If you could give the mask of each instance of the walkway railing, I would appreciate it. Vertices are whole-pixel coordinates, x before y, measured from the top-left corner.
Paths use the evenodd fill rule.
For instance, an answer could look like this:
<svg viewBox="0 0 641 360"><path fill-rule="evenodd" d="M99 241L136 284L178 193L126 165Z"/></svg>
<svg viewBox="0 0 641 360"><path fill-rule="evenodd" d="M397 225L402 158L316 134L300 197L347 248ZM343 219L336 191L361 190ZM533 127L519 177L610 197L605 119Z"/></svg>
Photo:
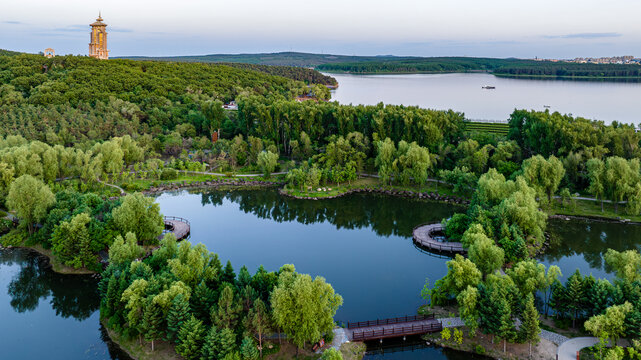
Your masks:
<svg viewBox="0 0 641 360"><path fill-rule="evenodd" d="M347 328L350 329L386 325L404 323L420 321L434 319L436 314L432 313L427 315L418 315L398 317L394 318L380 319L368 321L356 322L348 322Z"/></svg>
<svg viewBox="0 0 641 360"><path fill-rule="evenodd" d="M460 253L465 253L466 251L461 243L457 242L444 242L438 241L432 237L432 233L443 231L443 226L439 223L434 224L423 224L416 226L413 230L413 238L416 243L431 250L443 252Z"/></svg>
<svg viewBox="0 0 641 360"><path fill-rule="evenodd" d="M186 224L190 225L190 222L186 219L181 217L173 216L164 216L164 221L173 220L174 220L186 223Z"/></svg>
<svg viewBox="0 0 641 360"><path fill-rule="evenodd" d="M442 324L439 322L401 327L396 327L373 330L355 330L352 337L353 341L361 341L379 339L390 337L394 337L427 333L432 332L437 332L442 330Z"/></svg>

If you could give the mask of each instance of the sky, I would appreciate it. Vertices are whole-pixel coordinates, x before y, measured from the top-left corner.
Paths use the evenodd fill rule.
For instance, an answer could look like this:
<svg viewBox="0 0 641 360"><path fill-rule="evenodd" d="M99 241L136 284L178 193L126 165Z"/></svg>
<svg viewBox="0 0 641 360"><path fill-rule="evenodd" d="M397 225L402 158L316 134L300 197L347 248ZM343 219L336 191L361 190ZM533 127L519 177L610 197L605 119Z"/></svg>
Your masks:
<svg viewBox="0 0 641 360"><path fill-rule="evenodd" d="M322 1L288 0L154 0L2 0L0 15L0 48L37 53L51 46L59 54L88 54L89 27L100 11L107 26L109 51L112 57L137 55L160 56L293 51L355 55L471 56L534 58L564 58L630 55L641 57L641 0L438 0L326 0Z"/></svg>

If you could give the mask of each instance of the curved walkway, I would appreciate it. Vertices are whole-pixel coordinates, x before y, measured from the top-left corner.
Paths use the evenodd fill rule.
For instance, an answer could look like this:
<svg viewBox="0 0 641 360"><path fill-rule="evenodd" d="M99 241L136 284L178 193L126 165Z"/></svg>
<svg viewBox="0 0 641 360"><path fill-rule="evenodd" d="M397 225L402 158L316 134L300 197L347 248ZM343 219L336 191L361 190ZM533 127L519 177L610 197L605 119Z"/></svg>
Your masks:
<svg viewBox="0 0 641 360"><path fill-rule="evenodd" d="M570 339L560 344L557 350L557 360L573 360L577 359L576 353L584 348L592 346L598 343L598 339L594 337L579 337Z"/></svg>
<svg viewBox="0 0 641 360"><path fill-rule="evenodd" d="M467 252L459 242L442 242L437 240L432 237L432 233L437 232L443 232L443 227L440 223L433 224L425 224L415 227L413 231L413 240L424 247L434 251L456 253L463 254Z"/></svg>

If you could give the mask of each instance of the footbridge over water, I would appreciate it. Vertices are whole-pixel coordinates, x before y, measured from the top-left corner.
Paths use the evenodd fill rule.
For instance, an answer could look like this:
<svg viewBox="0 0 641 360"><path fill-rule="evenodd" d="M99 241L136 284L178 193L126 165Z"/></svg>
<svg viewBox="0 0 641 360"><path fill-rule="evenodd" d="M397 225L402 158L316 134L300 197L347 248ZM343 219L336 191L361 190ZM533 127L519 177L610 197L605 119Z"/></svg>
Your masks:
<svg viewBox="0 0 641 360"><path fill-rule="evenodd" d="M190 224L188 220L180 217L172 216L165 216L164 219L165 230L163 232L159 237L160 240L166 233L170 232L173 233L177 240L182 240L187 238L190 234Z"/></svg>
<svg viewBox="0 0 641 360"><path fill-rule="evenodd" d="M441 241L438 239L445 239L443 232L443 227L439 222L434 224L423 224L418 226L413 229L413 240L422 247L432 251L449 253L454 254L465 254L467 251L460 242L453 242ZM436 236L439 234L443 236Z"/></svg>
<svg viewBox="0 0 641 360"><path fill-rule="evenodd" d="M381 340L385 338L399 337L403 337L411 335L416 335L441 331L443 327L441 321L436 319L433 313L428 315L417 315L367 321L359 322L349 322L346 331L347 335L351 341Z"/></svg>

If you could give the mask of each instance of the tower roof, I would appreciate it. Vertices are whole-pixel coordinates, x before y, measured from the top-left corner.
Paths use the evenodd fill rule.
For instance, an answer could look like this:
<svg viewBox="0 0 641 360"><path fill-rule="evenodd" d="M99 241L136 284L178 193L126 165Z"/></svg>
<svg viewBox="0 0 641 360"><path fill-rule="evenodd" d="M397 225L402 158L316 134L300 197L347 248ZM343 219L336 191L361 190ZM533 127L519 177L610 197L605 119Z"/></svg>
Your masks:
<svg viewBox="0 0 641 360"><path fill-rule="evenodd" d="M90 24L90 26L107 26L107 24L103 23L103 20L99 11L99 15L98 17L94 23Z"/></svg>

